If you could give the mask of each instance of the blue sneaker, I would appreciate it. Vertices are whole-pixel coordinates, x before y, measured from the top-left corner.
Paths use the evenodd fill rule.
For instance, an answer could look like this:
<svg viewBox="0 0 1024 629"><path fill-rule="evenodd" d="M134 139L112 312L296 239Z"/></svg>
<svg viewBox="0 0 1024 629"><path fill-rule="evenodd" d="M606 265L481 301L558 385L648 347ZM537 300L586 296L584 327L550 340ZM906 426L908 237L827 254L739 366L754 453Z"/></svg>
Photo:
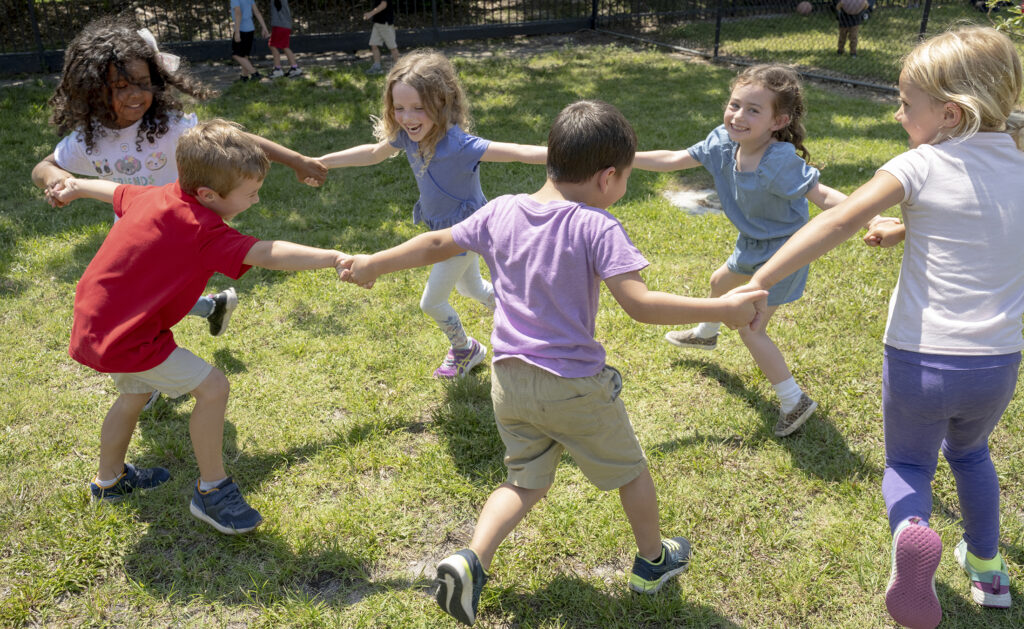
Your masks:
<svg viewBox="0 0 1024 629"><path fill-rule="evenodd" d="M481 591L488 578L475 553L468 549L463 549L444 560L438 565L436 582L437 586L436 599L441 609L459 621L467 625L474 625Z"/></svg>
<svg viewBox="0 0 1024 629"><path fill-rule="evenodd" d="M125 463L123 471L114 485L105 488L98 485L94 482L89 483L93 501L117 502L124 499L136 489L149 489L164 483L171 477L168 470L160 467L144 468L137 468L131 464Z"/></svg>
<svg viewBox="0 0 1024 629"><path fill-rule="evenodd" d="M219 531L228 535L250 532L262 523L262 516L245 502L238 487L228 476L218 486L205 492L201 491L197 481L190 507L190 512L199 519L211 525Z"/></svg>
<svg viewBox="0 0 1024 629"><path fill-rule="evenodd" d="M635 558L631 576L629 580L629 588L639 593L652 594L658 592L668 579L686 570L688 566L691 554L691 549L689 541L681 536L669 539L662 540L663 553L661 561L655 564L637 554Z"/></svg>

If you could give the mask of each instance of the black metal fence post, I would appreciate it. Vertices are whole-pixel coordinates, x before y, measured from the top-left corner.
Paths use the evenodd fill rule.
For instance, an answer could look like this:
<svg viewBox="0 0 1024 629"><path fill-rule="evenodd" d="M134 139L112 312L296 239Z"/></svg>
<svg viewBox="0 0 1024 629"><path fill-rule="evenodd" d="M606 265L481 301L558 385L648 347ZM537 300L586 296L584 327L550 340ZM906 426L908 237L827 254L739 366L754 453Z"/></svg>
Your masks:
<svg viewBox="0 0 1024 629"><path fill-rule="evenodd" d="M921 23L919 33L919 39L923 40L925 38L929 17L931 4L931 0L925 0Z"/></svg>
<svg viewBox="0 0 1024 629"><path fill-rule="evenodd" d="M716 17L714 41L713 54L712 58L717 59L719 54L720 38L724 0L718 0L716 12Z"/></svg>
<svg viewBox="0 0 1024 629"><path fill-rule="evenodd" d="M42 41L35 9L35 4L34 0L25 0L28 5L33 34L37 50L39 56L40 68L43 73L48 72L49 68L46 60L44 47Z"/></svg>
<svg viewBox="0 0 1024 629"><path fill-rule="evenodd" d="M433 45L436 45L440 42L438 10L437 3L438 5L438 0L432 0L432 29Z"/></svg>
<svg viewBox="0 0 1024 629"><path fill-rule="evenodd" d="M592 0L591 22L590 29L595 31L597 28L597 20L599 8L599 0Z"/></svg>

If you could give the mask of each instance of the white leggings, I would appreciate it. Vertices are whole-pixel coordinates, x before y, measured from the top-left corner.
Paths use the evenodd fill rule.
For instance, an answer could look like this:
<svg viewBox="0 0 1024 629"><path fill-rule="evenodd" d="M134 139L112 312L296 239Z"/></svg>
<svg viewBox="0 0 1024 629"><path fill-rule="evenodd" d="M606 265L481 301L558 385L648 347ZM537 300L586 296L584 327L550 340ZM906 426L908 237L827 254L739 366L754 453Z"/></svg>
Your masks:
<svg viewBox="0 0 1024 629"><path fill-rule="evenodd" d="M448 301L449 296L454 288L462 295L476 300L493 312L495 308L494 292L491 283L483 279L480 272L478 255L472 251L453 257L433 265L420 302L421 310L434 319L448 337L452 347L461 348L468 344L468 339L458 315Z"/></svg>

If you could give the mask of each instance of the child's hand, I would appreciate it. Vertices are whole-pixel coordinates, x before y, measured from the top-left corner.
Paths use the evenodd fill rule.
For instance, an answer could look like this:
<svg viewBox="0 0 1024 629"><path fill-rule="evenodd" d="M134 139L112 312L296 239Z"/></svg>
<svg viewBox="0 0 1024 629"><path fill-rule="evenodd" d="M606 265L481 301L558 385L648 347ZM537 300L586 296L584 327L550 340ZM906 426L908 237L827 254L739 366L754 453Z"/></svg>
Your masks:
<svg viewBox="0 0 1024 629"><path fill-rule="evenodd" d="M891 247L904 240L906 233L905 226L898 219L886 217L889 220L879 221L873 221L869 224L868 231L864 237L864 242L869 246Z"/></svg>
<svg viewBox="0 0 1024 629"><path fill-rule="evenodd" d="M48 202L52 207L63 207L72 201L80 198L78 187L78 180L72 177L68 177L53 184L47 188L45 195Z"/></svg>
<svg viewBox="0 0 1024 629"><path fill-rule="evenodd" d="M748 284L735 289L721 298L728 303L729 310L723 318L723 323L732 329L749 326L753 327L759 320L767 308L766 302L768 291Z"/></svg>
<svg viewBox="0 0 1024 629"><path fill-rule="evenodd" d="M64 191L65 187L65 182L73 178L68 177L50 183L44 191L45 199L51 207L65 207L70 200L63 201L58 198L60 193Z"/></svg>
<svg viewBox="0 0 1024 629"><path fill-rule="evenodd" d="M294 168L297 179L307 185L314 187L318 187L325 182L328 170L326 166L318 159L303 156L299 165Z"/></svg>
<svg viewBox="0 0 1024 629"><path fill-rule="evenodd" d="M373 288L377 276L372 271L370 267L370 255L355 255L349 257L342 261L338 268L339 276L341 280L356 284L366 289Z"/></svg>
<svg viewBox="0 0 1024 629"><path fill-rule="evenodd" d="M372 12L365 12L363 15L363 19L366 20L368 20L372 18L373 14Z"/></svg>

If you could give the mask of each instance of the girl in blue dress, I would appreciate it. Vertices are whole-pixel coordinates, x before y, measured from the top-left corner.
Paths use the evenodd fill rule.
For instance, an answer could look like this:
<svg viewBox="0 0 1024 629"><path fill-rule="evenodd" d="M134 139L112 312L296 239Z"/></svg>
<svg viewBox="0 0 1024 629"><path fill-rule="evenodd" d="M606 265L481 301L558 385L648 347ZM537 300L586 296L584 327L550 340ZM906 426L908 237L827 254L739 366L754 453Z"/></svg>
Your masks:
<svg viewBox="0 0 1024 629"><path fill-rule="evenodd" d="M478 164L483 161L546 164L547 147L494 142L470 134L469 105L453 67L448 59L436 51L421 50L403 56L388 74L383 93L381 117L377 119L374 131L377 143L358 146L323 156L321 160L328 168L374 165L404 150L421 194L413 209L413 221L434 230L450 227L466 218L486 203L481 187ZM458 315L447 300L453 289L480 302L491 310L495 309L493 287L480 274L478 255L468 252L433 265L420 304L421 309L435 320L449 339L451 346L433 376L441 378L462 377L483 360L487 348L467 334Z"/></svg>
<svg viewBox="0 0 1024 629"><path fill-rule="evenodd" d="M740 232L732 256L711 275L711 297L718 297L747 282L757 269L794 233L809 221L808 200L825 210L845 199L845 195L820 183L818 170L805 162L810 156L803 144L805 134L802 119L805 112L799 75L787 66L761 65L748 68L733 80L722 123L704 141L680 151L659 150L636 153L634 168L657 171L673 171L703 166L712 174L725 214ZM781 353L761 326L761 330L739 329L740 337L779 397L781 407L774 434L786 437L800 427L814 412L818 404L809 398L794 380ZM710 350L716 348L720 322L705 322L692 329L668 331L665 339L676 346ZM766 324L779 305L800 299L809 270L806 266L775 285L767 298Z"/></svg>

